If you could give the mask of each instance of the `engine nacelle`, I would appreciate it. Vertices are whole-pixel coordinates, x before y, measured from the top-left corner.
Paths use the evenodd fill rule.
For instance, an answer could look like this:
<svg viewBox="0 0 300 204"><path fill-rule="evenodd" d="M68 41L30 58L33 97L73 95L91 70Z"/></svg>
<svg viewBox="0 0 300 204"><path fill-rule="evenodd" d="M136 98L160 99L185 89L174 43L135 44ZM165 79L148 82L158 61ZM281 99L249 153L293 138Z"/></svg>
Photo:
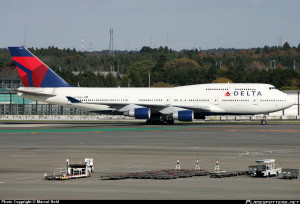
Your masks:
<svg viewBox="0 0 300 204"><path fill-rule="evenodd" d="M173 115L173 119L181 121L193 121L194 119L194 115L193 111L187 110L181 110L183 111L174 112Z"/></svg>
<svg viewBox="0 0 300 204"><path fill-rule="evenodd" d="M148 108L135 108L137 109L130 110L126 112L124 112L124 115L132 117L135 117L137 119L150 119L150 114L151 116L150 109Z"/></svg>

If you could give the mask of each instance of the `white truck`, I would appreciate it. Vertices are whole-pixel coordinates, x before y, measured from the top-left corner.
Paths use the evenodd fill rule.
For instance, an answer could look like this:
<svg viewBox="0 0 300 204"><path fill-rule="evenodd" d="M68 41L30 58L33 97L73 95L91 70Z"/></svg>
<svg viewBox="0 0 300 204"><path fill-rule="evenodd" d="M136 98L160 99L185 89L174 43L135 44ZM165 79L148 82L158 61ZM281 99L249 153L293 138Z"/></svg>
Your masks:
<svg viewBox="0 0 300 204"><path fill-rule="evenodd" d="M277 176L282 172L282 168L275 164L275 159L264 159L262 160L258 160L256 161L257 165L249 165L248 169L248 173L250 176L257 177L264 177Z"/></svg>

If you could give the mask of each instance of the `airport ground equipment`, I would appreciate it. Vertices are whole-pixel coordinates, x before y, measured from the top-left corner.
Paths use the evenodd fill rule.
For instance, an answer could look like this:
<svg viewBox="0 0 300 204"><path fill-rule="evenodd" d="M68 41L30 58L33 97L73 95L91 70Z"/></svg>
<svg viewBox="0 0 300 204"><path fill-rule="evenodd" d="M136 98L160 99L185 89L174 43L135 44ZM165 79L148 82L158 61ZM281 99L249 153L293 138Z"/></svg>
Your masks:
<svg viewBox="0 0 300 204"><path fill-rule="evenodd" d="M131 179L167 179L186 178L196 176L205 176L209 175L209 171L205 170L199 170L179 169L164 169L160 170L155 170L140 172L134 172L115 174L114 175L100 176L101 181L102 180L112 180Z"/></svg>
<svg viewBox="0 0 300 204"><path fill-rule="evenodd" d="M178 159L176 165L175 169L180 170L181 169L179 160Z"/></svg>
<svg viewBox="0 0 300 204"><path fill-rule="evenodd" d="M68 159L66 160L67 166L66 168L57 168L54 170L54 174L49 176L48 175L44 175L44 179L49 180L63 180L81 178L85 178L91 176L94 171L94 167L93 158L85 158L85 160L83 164L79 161L71 161Z"/></svg>
<svg viewBox="0 0 300 204"><path fill-rule="evenodd" d="M216 161L215 167L213 171L210 173L225 173L225 170L220 170L220 167L218 161Z"/></svg>
<svg viewBox="0 0 300 204"><path fill-rule="evenodd" d="M244 171L238 171L226 172L225 170L221 170L219 164L217 160L215 166L214 170L210 171L209 175L210 175L211 178L217 178L230 177L244 175L248 172Z"/></svg>
<svg viewBox="0 0 300 204"><path fill-rule="evenodd" d="M282 178L287 179L297 179L299 175L299 169L283 168L282 171Z"/></svg>
<svg viewBox="0 0 300 204"><path fill-rule="evenodd" d="M195 170L200 170L199 160L197 159L196 163Z"/></svg>
<svg viewBox="0 0 300 204"><path fill-rule="evenodd" d="M210 172L210 178L216 178L231 177L245 175L247 174L247 171L236 171L228 172L222 171L224 172Z"/></svg>
<svg viewBox="0 0 300 204"><path fill-rule="evenodd" d="M282 168L275 164L275 159L265 159L261 160L258 160L256 161L257 165L249 165L248 168L248 173L250 176L257 177L265 177L276 176L280 174L282 170Z"/></svg>

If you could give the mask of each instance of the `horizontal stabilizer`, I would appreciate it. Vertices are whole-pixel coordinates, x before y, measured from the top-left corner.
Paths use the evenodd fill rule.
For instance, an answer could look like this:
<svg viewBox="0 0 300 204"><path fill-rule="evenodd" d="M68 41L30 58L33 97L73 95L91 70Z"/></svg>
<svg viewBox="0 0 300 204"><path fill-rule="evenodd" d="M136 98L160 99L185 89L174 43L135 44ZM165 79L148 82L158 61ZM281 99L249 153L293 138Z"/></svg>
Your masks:
<svg viewBox="0 0 300 204"><path fill-rule="evenodd" d="M42 92L37 92L31 91L19 90L20 89L13 91L15 92L22 93L27 95L38 96L51 97L56 96L55 94L51 94Z"/></svg>

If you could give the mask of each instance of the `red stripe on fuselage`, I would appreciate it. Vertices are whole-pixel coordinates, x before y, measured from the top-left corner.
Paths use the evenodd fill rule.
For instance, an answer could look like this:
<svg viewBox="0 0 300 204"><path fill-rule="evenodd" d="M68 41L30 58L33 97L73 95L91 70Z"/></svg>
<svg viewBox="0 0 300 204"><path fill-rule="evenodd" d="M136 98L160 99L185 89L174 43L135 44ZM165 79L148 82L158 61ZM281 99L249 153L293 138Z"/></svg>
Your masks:
<svg viewBox="0 0 300 204"><path fill-rule="evenodd" d="M48 69L49 68L40 61L40 60L35 57L13 57L13 60L30 70L32 73L33 86L36 87L40 87L41 84L43 80ZM24 85L25 85L20 71L23 71L19 69L18 70L20 75L22 79ZM23 73L23 75L28 75L25 73ZM27 79L27 83L28 81L28 77L26 77ZM28 85L26 86L29 86L29 82Z"/></svg>

